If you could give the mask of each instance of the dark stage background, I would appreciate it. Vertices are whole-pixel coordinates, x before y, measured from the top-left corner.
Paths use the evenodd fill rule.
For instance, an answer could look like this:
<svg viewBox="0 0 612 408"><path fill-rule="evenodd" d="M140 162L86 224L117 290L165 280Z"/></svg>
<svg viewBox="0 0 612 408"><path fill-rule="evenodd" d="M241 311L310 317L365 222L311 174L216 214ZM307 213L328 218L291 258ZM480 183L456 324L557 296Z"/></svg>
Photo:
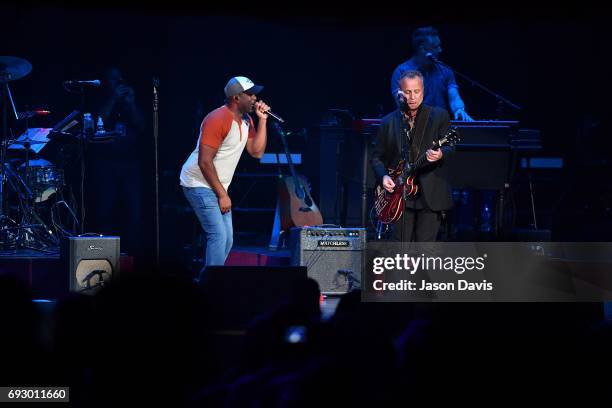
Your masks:
<svg viewBox="0 0 612 408"><path fill-rule="evenodd" d="M316 127L330 108L350 110L357 118L378 117L394 108L388 91L391 71L411 55L410 34L415 27L432 24L439 28L443 49L442 60L523 107L520 127L540 129L545 147L538 157L563 157L564 169L533 174L540 228L549 228L557 240L608 240L611 223L612 190L610 180L609 104L608 27L596 10L528 10L461 10L422 10L412 15L381 9L361 9L351 14L329 9L303 10L300 16L263 11L240 15L221 9L133 6L125 10L116 5L93 8L10 5L3 7L2 54L28 59L34 67L30 75L11 84L19 110L44 105L53 111L48 123L57 122L78 105L79 100L61 89L64 79L95 79L106 66L121 67L128 83L133 86L149 126L139 153L144 158L151 178L143 197L146 233L142 245L152 248L153 207L152 138L151 124L152 76L160 76L160 148L163 257L184 256L198 228L177 183L181 165L196 143L198 125L206 113L222 104L223 88L230 76L245 75L266 87L261 97L286 119L288 130L307 129L307 137L300 136L290 141L294 151L305 153L303 171L312 183L315 200L319 200L319 174ZM252 188L252 180L238 177L233 183L234 206L274 206L274 178L260 181ZM495 119L496 100L458 78L461 94L471 115L478 119ZM268 232L272 225L272 213L252 213L234 212L235 231ZM527 192L518 188L514 197L517 208L517 226L529 227ZM254 161L243 157L238 172L254 170ZM269 151L280 151L277 138L270 133ZM276 167L268 165L263 171L276 172Z"/></svg>

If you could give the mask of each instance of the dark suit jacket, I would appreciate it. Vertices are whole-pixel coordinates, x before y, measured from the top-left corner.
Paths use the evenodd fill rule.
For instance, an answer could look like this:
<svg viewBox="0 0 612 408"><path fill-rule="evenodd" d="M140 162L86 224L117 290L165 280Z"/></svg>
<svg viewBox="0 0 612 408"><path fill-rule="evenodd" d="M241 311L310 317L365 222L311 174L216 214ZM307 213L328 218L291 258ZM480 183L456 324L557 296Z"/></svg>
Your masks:
<svg viewBox="0 0 612 408"><path fill-rule="evenodd" d="M401 159L402 127L400 110L396 110L383 118L378 133L375 147L373 151L371 162L379 183L382 183L383 176L388 174L388 169L395 168ZM452 208L452 199L450 186L447 181L445 162L454 149L448 146L441 147L443 154L443 159L433 163L429 162L417 172L417 182L427 204L432 211L443 211ZM433 141L442 137L450 126L450 119L447 110L435 107L429 107L431 110L420 145L420 155L432 146ZM418 121L424 119L420 111L415 125L418 129Z"/></svg>

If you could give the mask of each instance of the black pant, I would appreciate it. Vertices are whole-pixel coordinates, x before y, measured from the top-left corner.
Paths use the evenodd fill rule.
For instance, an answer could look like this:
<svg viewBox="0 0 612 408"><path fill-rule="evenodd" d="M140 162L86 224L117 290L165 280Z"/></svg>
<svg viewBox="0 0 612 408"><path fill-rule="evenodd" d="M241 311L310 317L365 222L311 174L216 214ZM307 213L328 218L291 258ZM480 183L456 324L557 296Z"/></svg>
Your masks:
<svg viewBox="0 0 612 408"><path fill-rule="evenodd" d="M399 242L435 242L441 222L441 212L437 212L426 209L415 209L405 208L402 217L394 224L393 239Z"/></svg>

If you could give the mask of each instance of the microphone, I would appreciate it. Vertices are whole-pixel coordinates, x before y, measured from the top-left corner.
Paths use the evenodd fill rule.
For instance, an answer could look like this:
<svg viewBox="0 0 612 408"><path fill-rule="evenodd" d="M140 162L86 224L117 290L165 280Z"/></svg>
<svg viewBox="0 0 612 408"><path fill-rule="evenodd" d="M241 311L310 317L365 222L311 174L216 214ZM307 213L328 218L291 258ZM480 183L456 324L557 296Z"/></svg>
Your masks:
<svg viewBox="0 0 612 408"><path fill-rule="evenodd" d="M407 111L408 107L407 101L404 93L400 90L397 91L398 107L399 107L401 111Z"/></svg>
<svg viewBox="0 0 612 408"><path fill-rule="evenodd" d="M64 81L65 86L66 85L78 85L85 86L100 87L101 85L101 81L99 80L71 80L69 81Z"/></svg>
<svg viewBox="0 0 612 408"><path fill-rule="evenodd" d="M434 62L439 62L436 56L430 52L429 52L425 54L425 56L428 60L429 59Z"/></svg>
<svg viewBox="0 0 612 408"><path fill-rule="evenodd" d="M275 114L270 110L265 111L265 113L269 115L281 123L283 123L285 122L282 118Z"/></svg>

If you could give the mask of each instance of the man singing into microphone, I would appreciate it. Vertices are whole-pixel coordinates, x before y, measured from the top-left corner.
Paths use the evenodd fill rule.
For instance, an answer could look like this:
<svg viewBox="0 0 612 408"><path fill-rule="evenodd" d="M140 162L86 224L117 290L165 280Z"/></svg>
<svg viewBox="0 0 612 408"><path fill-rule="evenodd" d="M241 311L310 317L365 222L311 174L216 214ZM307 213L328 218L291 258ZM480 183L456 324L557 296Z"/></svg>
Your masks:
<svg viewBox="0 0 612 408"><path fill-rule="evenodd" d="M452 113L455 120L473 121L465 110L465 105L459 94L458 88L453 71L435 61L442 52L441 43L437 30L432 27L423 27L417 29L413 32L412 43L415 53L411 58L400 65L394 70L391 80L391 90L392 96L395 100L399 86L399 80L406 71L415 70L420 71L424 78L425 89L424 104L445 109Z"/></svg>
<svg viewBox="0 0 612 408"><path fill-rule="evenodd" d="M249 154L256 158L262 157L265 150L267 137L266 125L269 107L262 101L257 101L257 95L263 88L245 77L238 76L230 79L224 89L226 98L225 104L209 113L201 123L199 137L195 148L183 165L180 177L180 183L187 198L202 226L206 239L205 265L223 265L232 247L233 235L231 209L232 203L227 191L235 170L245 146ZM250 115L254 110L258 118L257 129Z"/></svg>

